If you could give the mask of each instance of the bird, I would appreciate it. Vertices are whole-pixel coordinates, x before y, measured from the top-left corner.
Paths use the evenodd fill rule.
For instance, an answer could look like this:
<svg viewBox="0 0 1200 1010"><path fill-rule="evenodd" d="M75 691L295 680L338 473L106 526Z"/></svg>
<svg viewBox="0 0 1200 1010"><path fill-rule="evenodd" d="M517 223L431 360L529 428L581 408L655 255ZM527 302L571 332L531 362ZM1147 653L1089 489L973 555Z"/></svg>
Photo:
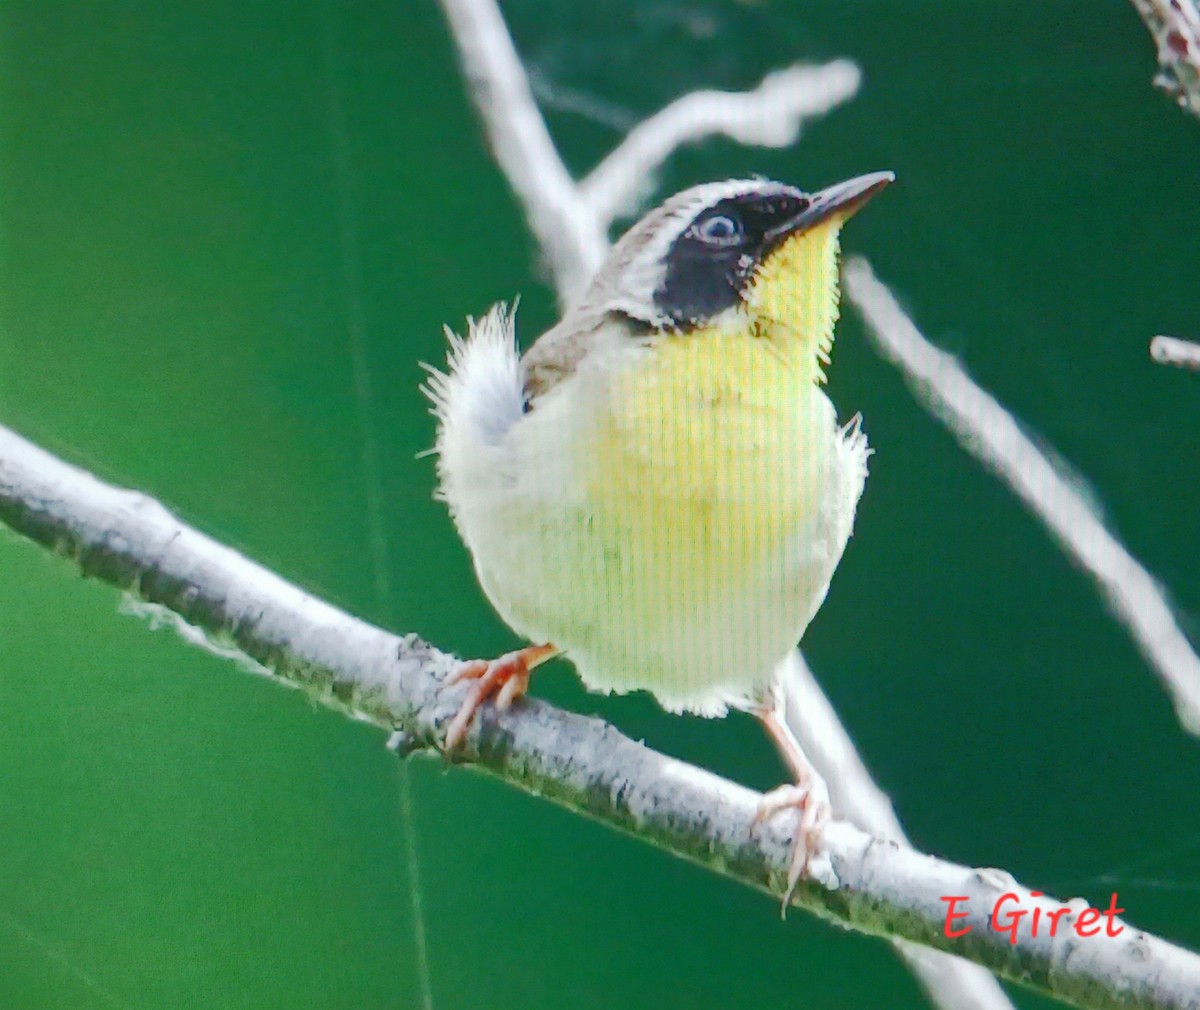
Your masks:
<svg viewBox="0 0 1200 1010"><path fill-rule="evenodd" d="M829 812L810 763L783 721L776 672L821 606L852 530L870 453L859 415L842 424L824 388L839 310L839 235L845 222L895 177L875 171L814 192L760 178L710 182L679 192L643 216L618 240L586 289L565 310L561 320L520 353L515 334L515 309L502 302L469 323L462 338L448 327L446 368L429 367L424 389L436 419L437 493L471 554L481 588L500 617L529 644L495 659L464 662L447 681L471 683L443 741L447 753L460 746L479 707L490 698L503 710L527 691L531 669L558 655L572 662L587 689L600 692L649 691L665 710L717 717L738 708L760 719L792 773L793 781L765 795L758 820L791 806L802 812L788 879L789 897L817 846Z"/></svg>

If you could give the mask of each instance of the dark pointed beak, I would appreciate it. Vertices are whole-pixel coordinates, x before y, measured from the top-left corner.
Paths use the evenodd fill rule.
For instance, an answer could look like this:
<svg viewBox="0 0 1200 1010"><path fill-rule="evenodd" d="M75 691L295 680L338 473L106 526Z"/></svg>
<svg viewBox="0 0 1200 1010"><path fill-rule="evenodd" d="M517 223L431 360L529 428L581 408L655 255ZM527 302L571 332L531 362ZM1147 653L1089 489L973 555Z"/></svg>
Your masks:
<svg viewBox="0 0 1200 1010"><path fill-rule="evenodd" d="M875 195L895 179L894 173L886 171L866 174L834 185L811 195L806 208L768 232L767 238L777 240L786 236L805 232L836 214L847 218L853 215Z"/></svg>

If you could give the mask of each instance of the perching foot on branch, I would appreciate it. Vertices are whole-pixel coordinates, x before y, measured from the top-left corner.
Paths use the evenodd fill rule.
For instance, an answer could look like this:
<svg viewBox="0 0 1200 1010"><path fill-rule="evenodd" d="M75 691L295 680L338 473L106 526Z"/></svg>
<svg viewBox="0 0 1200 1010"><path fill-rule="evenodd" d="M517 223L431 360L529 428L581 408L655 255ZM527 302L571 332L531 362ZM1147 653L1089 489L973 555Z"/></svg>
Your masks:
<svg viewBox="0 0 1200 1010"><path fill-rule="evenodd" d="M794 777L794 782L777 787L764 795L759 805L754 821L756 827L782 811L792 809L799 810L800 820L792 845L786 888L781 909L784 918L795 889L808 870L809 864L821 845L821 833L832 816L824 785L772 701L763 707L756 708L751 712L763 725Z"/></svg>
<svg viewBox="0 0 1200 1010"><path fill-rule="evenodd" d="M446 679L448 687L465 680L473 681L455 717L447 729L444 746L447 753L453 752L461 743L476 712L487 699L494 697L497 708L503 711L510 707L513 701L525 694L528 688L530 671L556 654L558 650L550 643L511 652L492 660L476 660L465 662Z"/></svg>

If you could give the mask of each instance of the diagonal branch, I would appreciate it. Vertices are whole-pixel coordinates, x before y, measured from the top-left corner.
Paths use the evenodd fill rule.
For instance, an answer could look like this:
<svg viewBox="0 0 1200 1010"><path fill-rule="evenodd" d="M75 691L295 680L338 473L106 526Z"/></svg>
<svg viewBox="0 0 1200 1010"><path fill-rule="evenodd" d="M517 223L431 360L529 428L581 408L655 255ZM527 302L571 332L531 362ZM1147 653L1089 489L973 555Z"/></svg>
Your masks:
<svg viewBox="0 0 1200 1010"><path fill-rule="evenodd" d="M520 200L528 223L554 276L555 286L563 295L578 291L598 268L607 251L606 225L579 199L577 187L558 154L533 97L529 81L500 12L494 3L474 0L440 0L459 51L463 69L496 160Z"/></svg>
<svg viewBox="0 0 1200 1010"><path fill-rule="evenodd" d="M137 596L141 611L170 618L192 638L212 641L221 655L238 655L348 714L394 732L392 745L404 754L432 750L464 691L441 686L456 661L413 635L398 637L346 614L186 525L150 497L106 484L0 427L0 522L71 560L80 571ZM1033 895L1000 870L971 870L870 836L844 821L834 821L826 830L823 852L792 903L854 929L957 952L1004 976L1081 1006L1100 1008L1192 1008L1200 985L1200 957L1114 919L1121 932L1080 938L1064 924L1057 937L1029 932L1027 915L1010 934L991 928L988 917L1005 893L1023 908L1050 912L1062 905ZM459 760L760 890L779 893L785 885L795 816L753 826L760 794L649 749L596 719L565 713L539 701L525 701L504 714L488 705L469 733ZM966 895L958 908L971 932L954 941L945 935L946 895ZM1086 903L1071 903L1067 922L1077 921Z"/></svg>
<svg viewBox="0 0 1200 1010"><path fill-rule="evenodd" d="M965 449L1001 477L1049 529L1065 551L1090 573L1171 696L1180 722L1189 732L1200 733L1200 663L1155 579L1110 532L1085 498L1024 432L1013 416L970 378L955 358L931 344L904 312L887 286L877 279L867 259L857 257L844 264L846 295L862 314L881 353L902 368L920 400L951 429Z"/></svg>

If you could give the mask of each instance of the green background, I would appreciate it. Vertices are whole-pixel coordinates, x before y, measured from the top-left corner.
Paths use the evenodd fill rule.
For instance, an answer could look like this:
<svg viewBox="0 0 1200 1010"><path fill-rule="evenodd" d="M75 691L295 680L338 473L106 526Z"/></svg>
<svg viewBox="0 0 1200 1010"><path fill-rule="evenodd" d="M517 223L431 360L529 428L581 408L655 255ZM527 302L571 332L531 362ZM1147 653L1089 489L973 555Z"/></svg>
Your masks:
<svg viewBox="0 0 1200 1010"><path fill-rule="evenodd" d="M352 611L464 655L498 654L515 640L488 608L442 506L431 500L432 461L413 459L433 438L416 363L442 355L441 327L520 292L526 342L555 318L530 235L480 136L441 16L432 1L8 3L0 8L0 421L112 481L150 491L198 526ZM923 998L888 946L795 914L782 924L771 900L468 771L391 758L380 734L118 613L119 595L15 537L0 532L0 1007L422 1007L424 964L434 1007L919 1007ZM707 3L513 0L505 5L519 46L541 82L551 127L573 171L587 170L634 121L694 86L746 87L793 60L852 56L866 72L861 96L810 129L794 149L765 152L716 141L679 153L655 193L753 171L814 186L888 167L900 181L848 230L847 248L868 254L923 327L1087 477L1111 523L1170 591L1193 636L1200 611L1200 379L1148 362L1151 334L1200 335L1200 126L1151 89L1153 46L1128 2L1027 0ZM844 416L860 408L877 451L854 539L805 648L812 664L918 846L961 861L1006 867L1028 884L1104 905L1115 889L1132 923L1200 947L1200 743L1181 732L1161 687L1091 585L999 482L968 458L868 345L851 311L841 325L830 389ZM782 771L758 728L743 716L716 723L664 715L647 699L588 696L564 663L536 677L535 693L759 788L777 784Z"/></svg>

